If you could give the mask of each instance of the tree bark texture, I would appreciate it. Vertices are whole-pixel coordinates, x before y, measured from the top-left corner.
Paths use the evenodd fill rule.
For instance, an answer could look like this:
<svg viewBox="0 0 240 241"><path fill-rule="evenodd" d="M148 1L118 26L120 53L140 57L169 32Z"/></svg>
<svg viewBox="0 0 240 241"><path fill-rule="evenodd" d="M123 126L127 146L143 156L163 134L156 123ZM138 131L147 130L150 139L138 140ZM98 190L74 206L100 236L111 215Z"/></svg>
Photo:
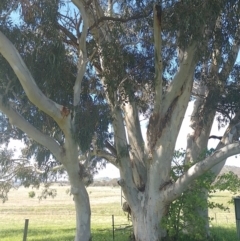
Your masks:
<svg viewBox="0 0 240 241"><path fill-rule="evenodd" d="M134 211L132 214L132 220L135 239L137 241L157 241L161 240L165 237L167 233L165 229L161 227L161 223L160 223L168 208L164 205L156 205L151 202L149 202L149 204L139 210L135 213Z"/></svg>

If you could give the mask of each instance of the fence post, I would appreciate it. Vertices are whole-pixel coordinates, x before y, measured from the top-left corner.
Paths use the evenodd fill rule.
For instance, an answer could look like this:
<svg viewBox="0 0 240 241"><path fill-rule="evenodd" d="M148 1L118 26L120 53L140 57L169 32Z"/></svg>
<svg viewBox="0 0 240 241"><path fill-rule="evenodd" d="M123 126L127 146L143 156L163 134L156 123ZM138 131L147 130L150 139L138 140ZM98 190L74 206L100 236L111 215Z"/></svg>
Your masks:
<svg viewBox="0 0 240 241"><path fill-rule="evenodd" d="M122 206L122 186L121 188L121 208Z"/></svg>
<svg viewBox="0 0 240 241"><path fill-rule="evenodd" d="M113 241L115 240L114 227L114 215L112 215L112 231L113 237Z"/></svg>
<svg viewBox="0 0 240 241"><path fill-rule="evenodd" d="M23 241L27 241L27 237L28 227L29 219L25 219L24 233L23 237Z"/></svg>

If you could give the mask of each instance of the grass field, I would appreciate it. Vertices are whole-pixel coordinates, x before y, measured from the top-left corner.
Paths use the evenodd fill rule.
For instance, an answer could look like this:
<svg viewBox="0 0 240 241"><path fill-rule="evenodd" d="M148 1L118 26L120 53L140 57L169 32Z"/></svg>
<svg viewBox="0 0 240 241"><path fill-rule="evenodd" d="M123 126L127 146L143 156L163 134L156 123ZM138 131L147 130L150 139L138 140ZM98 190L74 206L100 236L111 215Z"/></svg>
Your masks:
<svg viewBox="0 0 240 241"><path fill-rule="evenodd" d="M0 203L0 241L17 241L22 240L23 234L24 220L29 218L28 241L67 241L73 240L75 229L75 214L72 196L66 193L68 187L55 185L58 195L54 199L50 198L39 202L37 197L40 190L36 192L38 194L33 198L29 198L27 193L33 189L20 188L9 193L9 199L5 204ZM112 241L112 215L114 215L115 225L125 224L129 224L126 215L122 212L120 204L120 188L102 187L88 187L91 205L92 215L92 229L93 241ZM230 211L222 212L217 209L210 211L210 216L214 218L212 225L212 230L217 236L219 241L237 241L235 223L234 205L228 205ZM222 192L214 195L213 199L224 204L231 198L229 192ZM115 234L115 241L128 241L129 231L117 231Z"/></svg>
<svg viewBox="0 0 240 241"><path fill-rule="evenodd" d="M0 241L17 241L22 240L23 234L24 220L29 218L28 240L37 241L58 241L73 240L75 229L75 212L74 208L73 197L66 193L67 188L69 187L56 185L57 195L54 199L50 198L40 201L37 199L38 194L33 198L28 198L28 193L31 189L20 188L9 193L9 199L5 204L0 203ZM128 224L127 218L121 210L120 201L120 188L102 187L89 187L88 192L90 197L92 216L92 230L93 240L100 241L105 240L112 240L112 215L114 215L115 224ZM126 240L130 232L123 233L120 231L116 233L115 241ZM35 193L40 193L40 190Z"/></svg>

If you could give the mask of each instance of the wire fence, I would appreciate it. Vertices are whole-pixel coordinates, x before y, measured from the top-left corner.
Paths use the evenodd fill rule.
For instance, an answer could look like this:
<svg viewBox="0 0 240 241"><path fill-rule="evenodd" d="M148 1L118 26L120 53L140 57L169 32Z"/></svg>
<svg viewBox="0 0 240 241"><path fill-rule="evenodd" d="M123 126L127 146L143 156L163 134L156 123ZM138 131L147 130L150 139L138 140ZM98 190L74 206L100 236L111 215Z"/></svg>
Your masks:
<svg viewBox="0 0 240 241"><path fill-rule="evenodd" d="M133 235L132 234L132 227L131 223L128 223L120 224L116 222L114 215L112 215L112 235L113 241L115 241L115 238L117 234L126 233L126 232L129 233L129 236Z"/></svg>
<svg viewBox="0 0 240 241"><path fill-rule="evenodd" d="M214 224L227 224L225 223L230 224L235 224L236 222L235 213L219 212L215 212L210 214L210 218L212 218L212 219L211 223Z"/></svg>
<svg viewBox="0 0 240 241"><path fill-rule="evenodd" d="M112 226L112 240L114 241L118 240L116 239L123 234L128 234L128 237L133 237L133 229L132 225L131 220L126 221L125 223L120 223L118 219L113 215L112 216L112 222L110 227L110 222L109 225L109 229L107 230L111 230L111 226ZM236 223L235 213L219 212L212 212L211 214L210 212L211 223L213 226L216 225L232 224L235 225ZM26 219L25 222L23 236L23 241L25 241L27 240L27 236L29 219ZM99 231L103 231L108 229L104 229L103 230L99 230Z"/></svg>

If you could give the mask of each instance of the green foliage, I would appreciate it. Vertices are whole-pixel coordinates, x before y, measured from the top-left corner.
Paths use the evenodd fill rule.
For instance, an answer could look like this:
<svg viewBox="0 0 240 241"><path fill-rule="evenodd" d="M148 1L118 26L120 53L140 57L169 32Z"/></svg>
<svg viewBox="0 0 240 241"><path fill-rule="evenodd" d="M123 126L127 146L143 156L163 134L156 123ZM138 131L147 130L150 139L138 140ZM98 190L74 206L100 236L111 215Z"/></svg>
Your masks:
<svg viewBox="0 0 240 241"><path fill-rule="evenodd" d="M0 199L1 199L3 203L7 201L8 199L8 193L12 187L11 183L7 182L0 182Z"/></svg>
<svg viewBox="0 0 240 241"><path fill-rule="evenodd" d="M50 188L50 184L45 184L44 188L43 188L41 193L38 197L39 201L41 201L43 199L47 199L48 197L52 197L52 198L56 197L57 193L57 189L53 188Z"/></svg>
<svg viewBox="0 0 240 241"><path fill-rule="evenodd" d="M34 191L31 191L28 193L29 197L30 198L34 198L36 194L35 193Z"/></svg>
<svg viewBox="0 0 240 241"><path fill-rule="evenodd" d="M219 190L222 191L227 190L233 193L233 195L235 195L239 193L240 189L240 180L238 176L232 172L231 171L227 173L225 173L217 177L213 185L215 190ZM233 199L228 202L230 203L234 202L233 201Z"/></svg>
<svg viewBox="0 0 240 241"><path fill-rule="evenodd" d="M55 180L56 172L52 171L39 172L35 170L36 166L32 165L28 159L23 157L19 159L14 159L13 157L14 151L3 147L0 151L0 178L1 176L0 185L0 198L4 202L8 200L8 193L13 186L16 190L19 186L29 187L31 186L38 189L41 183L51 182ZM55 190L47 189L43 191L41 195L40 194L40 199L45 198L48 196L54 196L56 195L54 191ZM31 196L34 195L34 192L29 192L29 197L33 197ZM46 184L46 189L50 187ZM38 152L38 154L40 153L42 152Z"/></svg>
<svg viewBox="0 0 240 241"><path fill-rule="evenodd" d="M82 94L80 103L75 109L74 126L72 129L72 133L74 138L79 145L83 154L90 148L92 141L93 137L95 137L97 146L99 147L103 147L104 141L109 137L108 130L110 121L111 123L111 118L108 106L105 102L99 102L98 98L94 98L90 95L86 94Z"/></svg>
<svg viewBox="0 0 240 241"><path fill-rule="evenodd" d="M240 191L240 180L237 175L230 172L217 177L216 181L213 183L215 176L210 172L208 172L203 175L194 181L186 191L182 193L182 195L172 203L170 204L169 209L168 215L163 219L163 224L168 231L169 240L173 240L177 241L184 240L189 240L193 241L206 240L206 236L205 228L207 219L202 214L202 210L217 208L224 211L228 210L228 207L224 206L223 204L210 201L210 196L218 190L222 191L227 190L234 194ZM185 172L191 165L182 165L181 161L185 154L185 152L181 151L176 151L174 160L174 164L175 164L172 168L172 179L175 180ZM202 159L207 155L211 154L212 150L202 153ZM205 198L208 197L208 200Z"/></svg>

